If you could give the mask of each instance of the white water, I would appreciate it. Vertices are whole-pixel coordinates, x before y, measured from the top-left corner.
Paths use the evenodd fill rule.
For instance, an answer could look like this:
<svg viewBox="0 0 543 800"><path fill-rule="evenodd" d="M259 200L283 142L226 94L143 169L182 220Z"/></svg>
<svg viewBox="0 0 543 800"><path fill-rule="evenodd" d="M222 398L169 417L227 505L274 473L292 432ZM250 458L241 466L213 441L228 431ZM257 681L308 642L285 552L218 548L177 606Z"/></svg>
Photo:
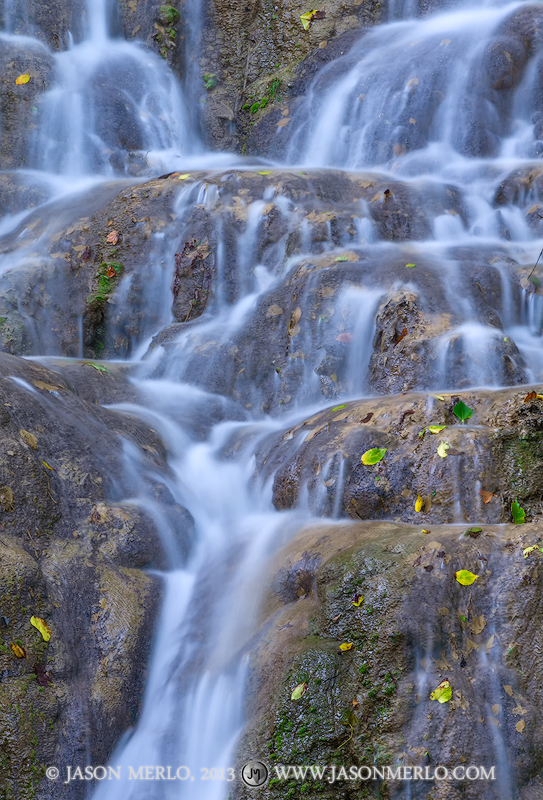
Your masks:
<svg viewBox="0 0 543 800"><path fill-rule="evenodd" d="M220 800L228 795L228 783L199 780L203 767L227 770L232 765L235 742L244 724L245 684L269 559L310 517L309 504L295 512L279 513L272 508L270 482L254 481L254 454L262 437L304 418L325 401L317 373L320 340L305 331L302 388L289 416L275 421L262 414L259 387L251 386L239 402L207 391L210 373L227 368L222 348L235 338L266 296L302 258L287 259L281 242L265 264L255 258L264 204L275 196L273 191L250 206L249 223L236 240L238 279L235 293L219 290L214 305L199 322L190 325L166 354L160 347L143 365L135 383L144 399L140 406L119 406L119 412L141 415L165 439L174 476L169 489L194 517L197 532L190 556L184 561L149 498L136 498L154 516L173 569L164 576L165 598L142 713L135 730L128 733L110 762L137 770L141 765L188 766L198 782L156 782L151 793L137 781L100 785L95 799ZM541 296L523 292L520 308L513 294L511 274L500 260L503 330L480 322L473 299L462 294L462 263L451 250L456 247L494 247L522 264L534 264L542 243L526 222L525 207L512 202L497 208L494 194L507 175L538 158L531 116L536 109L538 52L526 72L508 117L501 120L492 101L482 93L474 99L485 45L492 33L520 4L488 3L422 20L413 20L417 4L408 1L390 6L391 23L371 32L339 61L323 69L290 127L294 129L284 159L309 166L374 169L420 190L423 204L432 192L443 195L453 183L462 196L463 214L435 214L428 242L382 243L362 203L354 210L357 244L380 264L382 259L427 260L459 316L454 328L435 341L436 388L448 387L452 339L456 339L465 358L457 373L462 385L503 384L502 361L487 354L495 338L512 337L526 360L528 380L543 380ZM85 39L55 55L56 81L39 103L38 124L25 178L45 182L53 198L69 195L68 203L115 176L143 177L197 165L213 168L242 163L230 155L205 153L192 121L199 77L192 68L186 93L160 59L137 45L110 38L107 0L90 0ZM333 314L353 320L353 345L347 366L349 397L366 392L377 305L392 287L372 275L360 285L348 285L333 302ZM149 287L157 317L133 351L135 363L145 354L151 334L169 322L170 281L156 277ZM178 197L179 213L198 202L213 210L216 194L193 186ZM2 270L14 268L40 247L35 241L3 256ZM316 242L306 224L303 251L333 253L332 235ZM218 243L218 274L226 278L230 265L223 240ZM0 222L0 234L17 233L25 214ZM7 1L5 40L14 40L12 0ZM217 356L206 369L200 354L204 342L216 348ZM126 450L126 470L137 475L139 466L134 452ZM424 289L412 274L393 288ZM291 200L277 197L290 220L298 213ZM200 375L189 380L189 367L196 361ZM337 497L344 477L341 464L336 477ZM341 513L337 499L330 515ZM526 207L539 198L525 197ZM161 380L151 377L159 366ZM307 293L316 287L308 280Z"/></svg>

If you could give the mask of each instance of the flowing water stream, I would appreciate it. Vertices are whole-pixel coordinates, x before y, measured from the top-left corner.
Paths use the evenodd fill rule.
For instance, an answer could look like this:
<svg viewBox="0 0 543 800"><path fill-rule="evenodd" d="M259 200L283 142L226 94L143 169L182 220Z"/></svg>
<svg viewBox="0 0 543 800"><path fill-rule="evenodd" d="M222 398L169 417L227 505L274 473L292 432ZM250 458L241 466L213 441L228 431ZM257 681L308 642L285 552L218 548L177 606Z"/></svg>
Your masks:
<svg viewBox="0 0 543 800"><path fill-rule="evenodd" d="M427 280L439 282L443 307L454 308L454 324L433 339L433 373L421 377L420 386L435 390L511 383L543 380L543 300L515 282L507 264L533 265L541 248L543 229L526 217L525 206L538 201L537 192L528 187L496 204L497 190L510 174L530 168L543 152L540 121L543 92L543 50L536 32L528 65L511 49L514 66L485 80L490 43L508 37L504 22L528 5L487 0L476 8L456 6L443 13L417 20L414 2L390 4L390 22L366 33L350 51L320 70L289 125L277 133L278 164L375 173L414 194L430 225L406 242L387 241L370 215L370 203L359 199L350 206L355 225L347 245L362 254L368 266L357 286L351 281L331 304L330 315L352 321L353 342L340 394L324 394L319 368L328 337L322 317L297 340L299 380L297 393L267 407L261 387L250 380L238 394L222 389L234 364L228 349L239 344L261 305L312 252L324 256L342 253L348 241L337 241L329 224L317 242L311 228L303 226L299 253L287 254L285 236L263 255L258 236L267 204L273 200L292 229L300 208L271 182L248 210L247 223L232 245L217 220L217 271L221 279L212 305L169 345L147 352L151 337L171 322L171 270L148 280L149 323L131 343L132 378L142 404L113 407L146 420L167 442L172 476L169 491L195 518L195 535L188 558L179 553L158 505L144 494L132 499L154 517L172 568L164 576L165 595L141 717L111 758L114 766L164 765L187 765L196 777L204 767L228 771L243 724L247 678L262 592L271 558L315 514L339 519L343 467L336 473L336 500L305 494L295 510L278 512L272 505L273 474L254 477L256 452L267 436L302 421L324 405L373 393L369 375L377 308L391 289L386 263L425 262ZM45 187L48 198L42 210L67 216L77 204L94 203L137 181L169 171L245 169L245 161L232 155L207 153L198 133L194 67L183 88L162 60L117 36L115 3L104 0L89 0L80 38L55 55L55 82L39 103L35 135L22 180ZM95 800L178 799L219 800L228 796L228 782L187 780L145 785L137 781L104 783L96 789ZM463 254L497 250L497 317L481 321L477 303L463 287ZM214 214L219 192L198 181L178 191L178 235L156 239L156 253L170 264L184 239L183 222L198 203ZM25 244L25 213L3 219L1 269L13 269L40 248L40 240ZM397 290L415 291L431 310L436 294L413 270L393 283ZM5 0L3 41L16 41L17 20L24 12L16 0ZM126 471L137 477L142 469L136 452L125 450ZM307 281L300 303L304 312L319 284L317 276ZM194 8L190 37L196 42L201 9ZM510 372L504 369L503 341L517 344L507 355ZM236 267L236 286L228 288L229 269ZM499 81L511 80L511 87L500 94ZM509 798L508 775L500 798ZM496 756L503 744L496 733ZM129 297L128 283L118 296ZM202 358L203 347L216 356Z"/></svg>

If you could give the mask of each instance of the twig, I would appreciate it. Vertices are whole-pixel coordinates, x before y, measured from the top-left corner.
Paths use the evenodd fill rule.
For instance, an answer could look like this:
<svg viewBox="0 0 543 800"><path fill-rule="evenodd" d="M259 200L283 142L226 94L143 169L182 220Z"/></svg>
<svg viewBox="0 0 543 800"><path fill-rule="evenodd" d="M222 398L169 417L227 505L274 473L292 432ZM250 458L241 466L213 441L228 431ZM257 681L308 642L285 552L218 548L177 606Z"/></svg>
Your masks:
<svg viewBox="0 0 543 800"><path fill-rule="evenodd" d="M543 254L543 247L534 266L528 277L528 279L529 281L538 264Z"/></svg>

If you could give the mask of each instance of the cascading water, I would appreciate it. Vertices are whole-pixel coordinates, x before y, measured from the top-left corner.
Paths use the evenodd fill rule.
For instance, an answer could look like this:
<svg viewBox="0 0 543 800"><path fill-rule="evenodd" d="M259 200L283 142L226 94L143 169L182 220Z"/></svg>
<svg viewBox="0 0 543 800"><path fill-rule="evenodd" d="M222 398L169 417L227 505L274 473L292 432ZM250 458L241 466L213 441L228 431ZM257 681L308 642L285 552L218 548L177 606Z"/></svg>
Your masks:
<svg viewBox="0 0 543 800"><path fill-rule="evenodd" d="M236 741L243 727L246 684L267 565L283 544L315 513L340 518L346 460L329 461L323 476L335 492L332 500L306 487L296 510L277 512L271 502L273 475L254 476L257 451L265 439L328 405L374 391L370 371L379 335L374 318L392 292L416 297L426 315L454 306L455 318L434 336L429 374L421 375L417 387L439 390L481 385L543 380L541 298L525 280L541 244L522 207L502 190L509 175L530 166L539 153L531 116L537 112L541 53L534 42L535 56L513 94L501 100L492 81L478 83L489 47L506 20L524 4L485 3L478 9L457 9L422 20L414 20L415 3L390 4L390 22L366 34L354 47L319 73L287 129L279 128L274 145L281 161L311 167L364 170L398 188L346 203L351 233L336 233L331 220L298 219L303 204L273 182L246 204L246 225L225 234L222 218L215 223L218 287L201 320L185 319L174 337L145 356L152 336L171 322L170 271L151 276L146 288L150 322L131 343L133 380L142 402L112 407L147 421L169 446L170 491L195 519L195 535L190 553L180 553L155 501L144 496L127 500L144 505L161 533L172 571L164 575L165 596L143 708L137 724L112 756L112 766L123 766L123 782L102 783L95 800L192 798L218 800L226 797ZM36 129L23 179L44 180L62 212L101 193L111 195L114 177L147 178L167 171L244 165L242 160L206 153L191 121L197 96L194 65L188 70L186 92L160 58L111 34L116 8L107 0L89 0L84 39L54 56L56 79L38 104ZM303 280L289 326L288 369L272 366L272 408L257 380L232 389L259 367L259 353L252 349L243 368L236 361L245 330L258 331L258 316L281 317L286 311L273 300L285 282L301 275ZM198 206L212 217L223 188L201 180L179 191L175 207L178 234L156 239L156 254L170 263L183 244L189 212ZM489 321L478 318L480 297L462 292L464 251L489 251L493 246L499 254L494 272L495 313ZM402 181L417 198L417 208L430 222L406 242L393 242L371 216L374 208L391 208ZM31 257L37 244L24 244L27 219L25 213L3 221L5 271ZM128 767L186 764L197 783L190 779L146 785L129 779ZM272 205L286 227L267 249L258 244L261 227ZM326 269L337 262L346 269L358 264L339 293L321 281ZM138 476L140 468L135 452L125 450L126 472ZM127 304L132 286L128 277L115 296L117 304ZM4 28L11 39L13 3L4 5ZM227 780L200 781L203 768L218 770ZM392 262L402 265L406 278L392 278L387 269ZM512 261L521 267L517 284L507 266ZM318 316L310 307L314 296L325 305ZM418 674L420 691L428 689L426 670ZM496 757L503 758L503 743L496 734ZM289 238L298 225L299 250ZM301 316L311 320L301 333L297 328ZM287 388L282 384L289 369L294 377ZM76 355L84 351L82 329ZM526 206L539 199L526 194ZM322 272L310 259L321 258Z"/></svg>

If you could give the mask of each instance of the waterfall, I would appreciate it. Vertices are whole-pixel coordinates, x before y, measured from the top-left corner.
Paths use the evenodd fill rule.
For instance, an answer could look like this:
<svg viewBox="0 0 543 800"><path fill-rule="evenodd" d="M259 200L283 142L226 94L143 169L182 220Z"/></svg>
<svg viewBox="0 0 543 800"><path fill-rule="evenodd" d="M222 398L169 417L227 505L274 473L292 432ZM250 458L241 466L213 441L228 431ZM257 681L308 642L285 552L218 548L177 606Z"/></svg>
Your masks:
<svg viewBox="0 0 543 800"><path fill-rule="evenodd" d="M57 218L89 204L90 214L102 199L164 173L183 170L170 220L152 234L141 301L132 301L132 276L124 276L111 300L118 308L115 333L124 332L124 310L138 303L144 321L125 349L139 401L110 407L145 421L167 442L171 493L195 520L195 538L185 559L168 539L169 572L163 573L164 596L141 714L110 759L123 778L93 786L93 800L226 800L238 740L244 728L252 654L271 566L280 549L319 513L341 518L348 455L337 464L328 458L326 478L336 485L333 500L309 489L292 510L276 510L272 500L273 475L255 471L262 445L328 406L382 391L370 375L392 302L414 308L433 333L427 367L407 389L439 391L543 381L541 297L526 280L543 242L507 181L538 158L541 51L536 47L528 69L518 57L514 86L500 96L487 52L508 19L527 4L496 2L454 8L419 19L416 0L394 0L388 6L388 22L370 30L347 51L318 71L288 124L275 132L276 163L257 168L270 184L250 195L240 184L254 162L233 155L208 153L200 136L197 109L201 79L194 59L182 84L163 60L140 44L114 37L115 2L88 0L83 39L52 55L54 79L36 106L36 124L22 178L47 187L50 193L33 219L37 240L29 240L26 212L7 216L0 227L0 272L16 271L21 264L38 262L41 243L46 256ZM218 288L200 318L178 320L170 338L153 344L151 338L172 323L171 294L174 261L190 235L192 214L208 215L207 237L216 248ZM330 169L355 175L357 198L336 197L337 210L320 218L309 204L325 190L306 188ZM288 339L273 351L268 364L258 349L259 324L271 318L287 321ZM129 774L149 765L186 769L182 779L155 782L151 790ZM307 181L302 192L290 194L272 172L279 162ZM3 38L12 41L17 2L5 0ZM164 532L159 502L144 496L126 500L141 504ZM402 239L389 233L407 207L415 223ZM196 3L187 39L194 49L204 12ZM34 325L47 353L51 326L46 315ZM83 356L85 346L82 314L78 310L76 356ZM124 456L127 473L140 474L136 455L127 447ZM261 232L275 220L284 227L263 246ZM431 686L427 666L417 671L418 690ZM292 309L284 302L286 284L297 287ZM504 740L495 734L495 757L504 758ZM204 182L213 169L224 170L215 184ZM538 200L536 188L525 198L527 206ZM492 297L482 318L480 297ZM222 218L215 208L232 201ZM469 290L463 287L466 272L473 276ZM343 270L336 285L331 270ZM217 779L201 780L212 769ZM243 209L243 226L235 217Z"/></svg>

